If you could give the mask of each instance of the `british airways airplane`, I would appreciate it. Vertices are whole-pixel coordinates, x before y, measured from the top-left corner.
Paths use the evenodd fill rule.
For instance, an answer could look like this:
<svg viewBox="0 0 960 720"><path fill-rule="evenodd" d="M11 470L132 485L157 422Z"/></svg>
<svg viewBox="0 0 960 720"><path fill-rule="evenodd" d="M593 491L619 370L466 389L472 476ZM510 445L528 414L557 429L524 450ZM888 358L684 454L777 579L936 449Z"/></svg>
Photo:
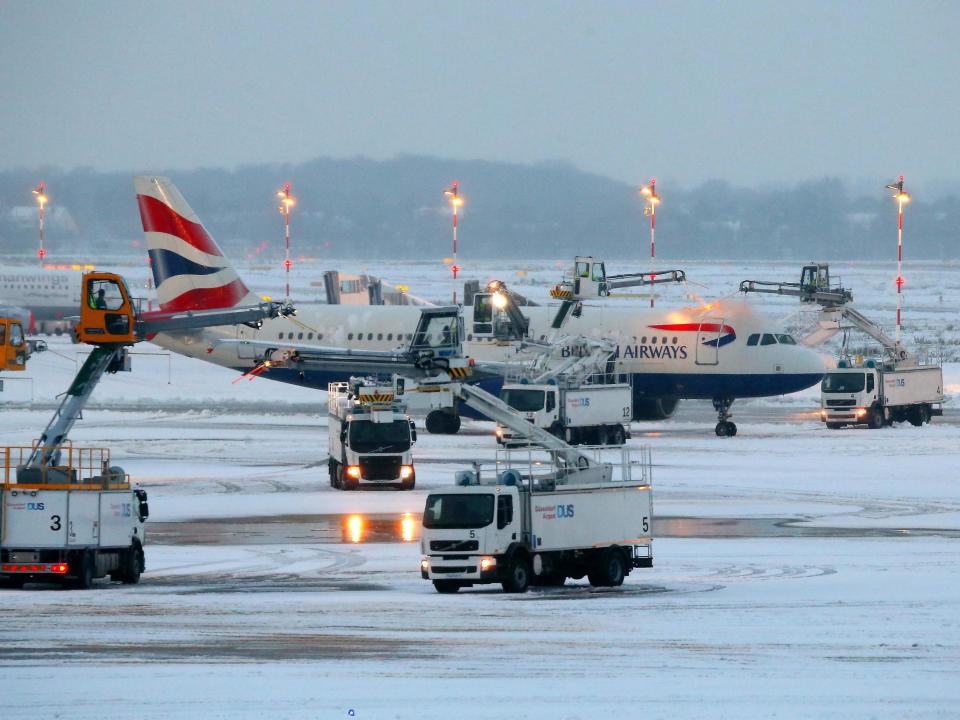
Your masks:
<svg viewBox="0 0 960 720"><path fill-rule="evenodd" d="M564 330L568 334L612 339L617 343L618 371L631 374L634 396L634 420L669 419L680 399L711 399L718 414L717 435L735 435L736 427L728 418L733 399L782 395L814 386L824 376L824 361L742 301L723 301L703 306L668 310L612 305L589 306L579 318L571 318ZM223 327L156 336L153 341L169 350L243 372L253 371L263 356L253 348L276 342L276 350L316 347L392 350L410 340L421 312L416 307L323 305L299 310L296 317L267 320L259 329ZM164 177L138 176L134 183L160 306L165 312L229 307L260 302L261 298L251 292L172 182ZM342 373L270 366L261 377L323 390L333 381L346 380ZM464 310L467 333L464 351L479 362L506 361L516 350L472 335L472 307ZM530 336L541 340L549 335L554 309L547 307L523 308L530 321ZM450 414L427 423L438 432L457 432L460 417ZM483 380L484 388L496 393L500 379ZM257 344L228 343L224 340L249 340Z"/></svg>

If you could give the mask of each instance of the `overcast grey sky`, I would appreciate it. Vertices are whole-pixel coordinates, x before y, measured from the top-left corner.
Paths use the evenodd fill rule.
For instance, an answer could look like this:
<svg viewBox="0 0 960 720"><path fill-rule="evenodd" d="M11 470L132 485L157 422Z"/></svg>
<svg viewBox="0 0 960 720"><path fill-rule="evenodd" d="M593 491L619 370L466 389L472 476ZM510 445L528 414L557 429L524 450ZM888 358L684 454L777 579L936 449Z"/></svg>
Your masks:
<svg viewBox="0 0 960 720"><path fill-rule="evenodd" d="M137 171L359 155L381 158L410 153L523 162L563 160L593 172L637 183L653 175L687 186L717 177L753 185L833 175L851 179L906 174L915 180L957 181L960 152L960 2L450 2L107 2L0 2L0 169L48 164Z"/></svg>

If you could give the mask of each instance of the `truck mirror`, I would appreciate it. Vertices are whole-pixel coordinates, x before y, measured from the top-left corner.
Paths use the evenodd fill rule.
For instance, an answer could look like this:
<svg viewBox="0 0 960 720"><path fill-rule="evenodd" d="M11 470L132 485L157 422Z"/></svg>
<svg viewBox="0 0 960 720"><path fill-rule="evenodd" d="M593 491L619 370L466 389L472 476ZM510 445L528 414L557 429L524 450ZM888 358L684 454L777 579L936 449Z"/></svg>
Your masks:
<svg viewBox="0 0 960 720"><path fill-rule="evenodd" d="M344 428L340 430L340 442L343 443L346 441L347 435L347 430L348 429Z"/></svg>
<svg viewBox="0 0 960 720"><path fill-rule="evenodd" d="M411 420L410 422L411 442L417 442L417 434L415 422Z"/></svg>
<svg viewBox="0 0 960 720"><path fill-rule="evenodd" d="M135 495L138 501L138 517L140 522L144 522L149 516L149 510L147 494L145 490L137 489L135 491Z"/></svg>
<svg viewBox="0 0 960 720"><path fill-rule="evenodd" d="M405 378L397 378L396 383L396 387L395 394L399 396L404 394L405 390Z"/></svg>

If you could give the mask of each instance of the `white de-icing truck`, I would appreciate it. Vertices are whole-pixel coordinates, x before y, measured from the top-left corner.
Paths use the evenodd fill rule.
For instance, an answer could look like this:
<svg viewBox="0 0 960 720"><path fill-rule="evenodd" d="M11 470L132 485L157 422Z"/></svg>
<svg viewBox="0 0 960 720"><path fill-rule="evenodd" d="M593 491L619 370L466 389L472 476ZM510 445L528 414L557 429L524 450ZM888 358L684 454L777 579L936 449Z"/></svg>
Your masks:
<svg viewBox="0 0 960 720"><path fill-rule="evenodd" d="M129 479L121 469L110 465L108 450L98 448L75 448L67 446L62 449L65 461L60 464L29 468L24 467L24 460L35 448L2 448L5 458L5 478L0 490L0 581L7 586L21 587L28 582L56 582L89 589L95 579L106 576L126 584L136 584L145 568L143 547L148 507L146 491L130 486ZM11 469L18 470L14 479Z"/></svg>
<svg viewBox="0 0 960 720"><path fill-rule="evenodd" d="M909 361L899 364L870 360L856 364L844 360L840 362L839 367L826 373L821 383L821 420L830 430L848 425L865 424L872 428L879 428L897 422L907 421L916 426L929 422L934 415L942 415L943 391L942 367L934 365L919 365Z"/></svg>
<svg viewBox="0 0 960 720"><path fill-rule="evenodd" d="M632 413L632 388L628 382L601 382L568 386L562 377L557 380L552 379L545 383L505 383L501 389L500 398L531 423L550 432L570 444L621 445L630 437L629 430ZM498 442L504 443L513 440L513 433L508 428L498 424L496 432Z"/></svg>
<svg viewBox="0 0 960 720"><path fill-rule="evenodd" d="M500 583L506 592L523 593L530 585L561 586L567 578L580 579L586 575L593 586L619 586L632 569L652 567L652 507L649 453L643 448L644 463L632 463L628 448L605 451L622 455L621 464L601 463L582 469L558 464L564 451L543 451L554 460L538 460L534 454L524 463L498 461L498 468L506 464L513 466L487 479L478 470L458 472L456 486L432 492L427 498L423 518L421 576L432 581L438 593L452 593L475 584Z"/></svg>
<svg viewBox="0 0 960 720"><path fill-rule="evenodd" d="M331 486L338 489L353 490L362 486L395 485L404 490L412 490L415 486L415 471L411 449L416 439L415 425L396 397L393 384L378 383L374 381L354 378L349 382L331 383L328 387L328 403L329 473Z"/></svg>

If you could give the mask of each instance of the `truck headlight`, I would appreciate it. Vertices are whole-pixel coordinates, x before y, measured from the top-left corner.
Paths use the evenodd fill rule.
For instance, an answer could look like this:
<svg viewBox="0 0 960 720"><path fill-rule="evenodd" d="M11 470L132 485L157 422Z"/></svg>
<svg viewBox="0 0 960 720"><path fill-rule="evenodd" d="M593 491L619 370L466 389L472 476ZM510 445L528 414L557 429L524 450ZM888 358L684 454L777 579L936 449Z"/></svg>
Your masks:
<svg viewBox="0 0 960 720"><path fill-rule="evenodd" d="M429 560L425 559L421 560L420 568L421 566L421 571L425 572L429 571L430 563L429 565Z"/></svg>
<svg viewBox="0 0 960 720"><path fill-rule="evenodd" d="M480 561L480 571L487 571L495 567L496 563L495 558L491 557L483 557Z"/></svg>
<svg viewBox="0 0 960 720"><path fill-rule="evenodd" d="M346 470L346 475L354 479L361 479L361 470L359 465L349 465Z"/></svg>
<svg viewBox="0 0 960 720"><path fill-rule="evenodd" d="M413 466L409 465L402 465L400 469L400 479L405 480L410 478L413 474Z"/></svg>
<svg viewBox="0 0 960 720"><path fill-rule="evenodd" d="M821 410L820 414L821 420L826 420L827 414L826 410Z"/></svg>
<svg viewBox="0 0 960 720"><path fill-rule="evenodd" d="M503 436L503 432L502 428L498 427L497 427L495 431L495 434L497 438L502 438Z"/></svg>
<svg viewBox="0 0 960 720"><path fill-rule="evenodd" d="M866 409L864 408L858 408L856 411L856 416L858 417L862 417L866 415Z"/></svg>

